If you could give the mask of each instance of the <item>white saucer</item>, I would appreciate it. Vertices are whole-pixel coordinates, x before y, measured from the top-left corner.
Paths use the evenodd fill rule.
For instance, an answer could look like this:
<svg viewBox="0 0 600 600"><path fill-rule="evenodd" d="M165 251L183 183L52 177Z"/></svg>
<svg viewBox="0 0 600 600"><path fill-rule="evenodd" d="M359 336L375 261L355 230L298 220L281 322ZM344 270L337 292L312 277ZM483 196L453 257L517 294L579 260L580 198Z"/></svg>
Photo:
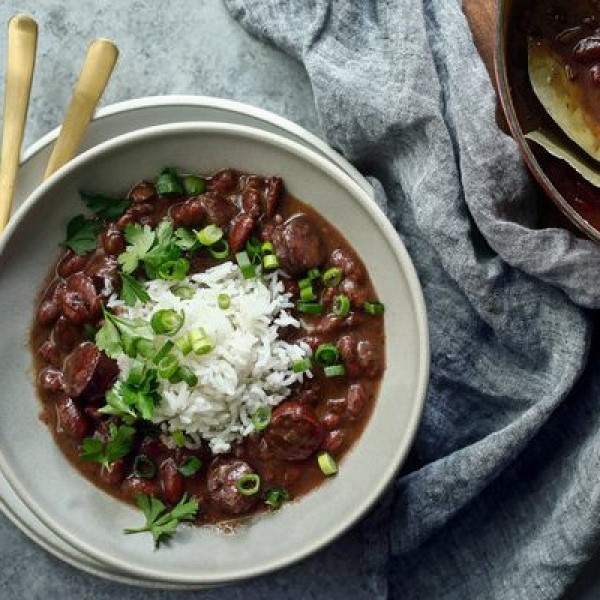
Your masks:
<svg viewBox="0 0 600 600"><path fill-rule="evenodd" d="M86 150L118 135L152 125L190 121L219 121L252 126L282 135L315 150L329 159L351 176L364 189L372 195L372 188L365 178L347 161L335 152L321 140L303 128L275 114L240 103L227 100L197 96L158 96L118 103L100 110L91 124L82 145L81 150ZM31 539L58 558L86 572L118 582L157 588L187 589L202 587L195 585L170 585L150 579L134 578L89 557L74 549L52 532L35 517L16 495L4 477L0 473L0 510ZM54 141L59 131L58 127L27 149L22 161L13 209L15 211L39 184Z"/></svg>

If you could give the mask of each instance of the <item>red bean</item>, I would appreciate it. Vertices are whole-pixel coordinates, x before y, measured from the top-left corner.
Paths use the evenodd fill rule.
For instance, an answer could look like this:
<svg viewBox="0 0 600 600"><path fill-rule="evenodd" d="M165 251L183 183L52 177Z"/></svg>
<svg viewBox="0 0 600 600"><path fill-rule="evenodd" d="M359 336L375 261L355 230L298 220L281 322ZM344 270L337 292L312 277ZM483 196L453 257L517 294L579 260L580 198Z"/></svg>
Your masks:
<svg viewBox="0 0 600 600"><path fill-rule="evenodd" d="M337 345L346 368L346 372L350 377L365 376L371 378L375 378L379 376L384 368L383 347L383 342L366 333L360 333L353 332L342 337L338 340Z"/></svg>
<svg viewBox="0 0 600 600"><path fill-rule="evenodd" d="M245 213L253 219L257 219L260 215L262 211L261 204L261 193L254 187L246 187L243 192L242 197L242 207Z"/></svg>
<svg viewBox="0 0 600 600"><path fill-rule="evenodd" d="M169 213L175 227L199 227L203 224L206 214L203 204L200 197L194 197L183 202L175 204L171 207Z"/></svg>
<svg viewBox="0 0 600 600"><path fill-rule="evenodd" d="M132 200L133 203L142 203L152 201L156 199L156 190L154 184L150 182L146 181L140 181L134 185L131 189L128 194L128 198Z"/></svg>
<svg viewBox="0 0 600 600"><path fill-rule="evenodd" d="M349 416L353 421L359 418L363 411L367 400L367 393L365 388L361 383L357 383L350 386L347 393L347 411Z"/></svg>
<svg viewBox="0 0 600 600"><path fill-rule="evenodd" d="M105 254L103 250L98 250L90 259L84 273L92 278L96 290L101 291L109 284L109 288L116 290L120 289L121 282L117 260L114 256Z"/></svg>
<svg viewBox="0 0 600 600"><path fill-rule="evenodd" d="M347 278L342 281L340 288L342 293L346 295L350 301L351 305L354 307L363 307L367 299L367 289L352 279Z"/></svg>
<svg viewBox="0 0 600 600"><path fill-rule="evenodd" d="M275 213L284 194L284 189L283 180L279 177L274 176L269 179L266 196L266 217L271 218Z"/></svg>
<svg viewBox="0 0 600 600"><path fill-rule="evenodd" d="M74 401L71 397L64 395L56 401L57 423L57 431L63 431L68 435L76 439L84 439L90 428L90 423L79 406Z"/></svg>
<svg viewBox="0 0 600 600"><path fill-rule="evenodd" d="M54 392L62 391L64 383L63 373L58 369L51 367L46 367L39 372L38 377L38 385L43 389L47 391Z"/></svg>
<svg viewBox="0 0 600 600"><path fill-rule="evenodd" d="M126 245L123 233L119 230L115 224L110 224L102 234L102 244L106 254L116 256L124 252Z"/></svg>
<svg viewBox="0 0 600 600"><path fill-rule="evenodd" d="M166 450L166 448L158 438L149 436L144 439L140 447L140 454L143 454L155 462L158 462L160 457Z"/></svg>
<svg viewBox="0 0 600 600"><path fill-rule="evenodd" d="M77 254L72 250L69 247L64 253L57 267L57 273L60 277L65 278L75 273L82 271L87 263L88 259L88 255L81 256Z"/></svg>
<svg viewBox="0 0 600 600"><path fill-rule="evenodd" d="M62 362L62 358L61 354L59 350L54 342L50 340L46 340L38 349L38 354L42 360L46 363L51 365L55 367L60 367Z"/></svg>
<svg viewBox="0 0 600 600"><path fill-rule="evenodd" d="M48 326L59 316L61 299L64 293L65 287L64 280L57 278L53 280L45 291L43 295L36 314L36 323L42 326Z"/></svg>
<svg viewBox="0 0 600 600"><path fill-rule="evenodd" d="M365 270L356 256L348 250L338 248L331 253L330 264L334 267L341 268L344 276L353 279L358 282L362 282L365 277Z"/></svg>
<svg viewBox="0 0 600 600"><path fill-rule="evenodd" d="M159 495L160 489L160 485L158 479L149 479L141 478L130 474L123 482L121 486L122 492L129 497L134 498L139 495L152 495L156 496Z"/></svg>
<svg viewBox="0 0 600 600"><path fill-rule="evenodd" d="M334 413L339 415L343 414L346 410L347 406L347 402L346 398L335 398L327 400L326 405L327 409Z"/></svg>
<svg viewBox="0 0 600 600"><path fill-rule="evenodd" d="M243 213L239 213L234 219L232 223L228 238L230 248L233 253L238 253L243 249L251 233L254 226L254 220L247 214Z"/></svg>
<svg viewBox="0 0 600 600"><path fill-rule="evenodd" d="M77 273L72 275L67 279L64 292L61 298L60 309L64 316L72 322L78 325L95 321L101 315L101 301L100 297L96 291L93 280L89 276L82 273Z"/></svg>
<svg viewBox="0 0 600 600"><path fill-rule="evenodd" d="M124 231L127 226L135 222L135 216L131 214L126 213L117 220L115 224L116 228L120 231Z"/></svg>
<svg viewBox="0 0 600 600"><path fill-rule="evenodd" d="M118 485L124 480L126 472L124 459L119 459L109 464L108 466L102 465L99 476L102 481L110 485Z"/></svg>
<svg viewBox="0 0 600 600"><path fill-rule="evenodd" d="M232 191L237 187L239 180L239 174L231 169L227 169L217 173L209 180L208 185L209 190L219 193L227 193Z"/></svg>
<svg viewBox="0 0 600 600"><path fill-rule="evenodd" d="M177 465L173 458L169 457L162 462L159 468L159 477L162 495L163 499L170 504L176 504L184 494L185 488L185 481L184 477L178 470Z"/></svg>
<svg viewBox="0 0 600 600"><path fill-rule="evenodd" d="M321 422L326 429L331 430L338 428L341 422L341 418L339 414L331 412L326 414L321 418Z"/></svg>
<svg viewBox="0 0 600 600"><path fill-rule="evenodd" d="M52 330L52 339L58 349L63 353L71 351L82 339L81 329L63 316L60 316L56 322Z"/></svg>
<svg viewBox="0 0 600 600"><path fill-rule="evenodd" d="M238 212L238 208L227 198L217 193L212 192L208 192L198 197L200 200L206 214L206 218L209 223L218 225L224 228L228 227L230 222Z"/></svg>
<svg viewBox="0 0 600 600"><path fill-rule="evenodd" d="M323 450L333 453L337 452L342 446L344 442L344 435L343 431L339 430L334 430L327 433L324 439L322 446Z"/></svg>

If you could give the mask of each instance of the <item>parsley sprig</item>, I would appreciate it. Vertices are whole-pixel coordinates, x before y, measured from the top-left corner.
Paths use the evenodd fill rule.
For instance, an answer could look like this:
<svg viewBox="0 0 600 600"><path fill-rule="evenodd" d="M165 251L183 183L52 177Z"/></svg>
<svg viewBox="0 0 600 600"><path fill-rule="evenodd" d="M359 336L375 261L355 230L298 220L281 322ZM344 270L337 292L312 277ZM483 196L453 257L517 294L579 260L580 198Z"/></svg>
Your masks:
<svg viewBox="0 0 600 600"><path fill-rule="evenodd" d="M134 534L146 532L150 532L153 536L155 548L159 547L160 543L165 541L174 534L180 522L194 520L199 509L199 503L195 498L191 498L185 493L180 501L171 511L167 511L166 507L160 500L153 496L145 495L140 495L135 499L138 505L144 513L146 520L146 525L139 528L128 528L123 531L127 534Z"/></svg>
<svg viewBox="0 0 600 600"><path fill-rule="evenodd" d="M115 358L124 352L129 355L134 354L135 343L140 339L151 341L155 338L149 323L142 319L128 319L113 314L103 307L104 323L96 334L95 341L97 347L102 350L111 358Z"/></svg>
<svg viewBox="0 0 600 600"><path fill-rule="evenodd" d="M124 198L120 198L110 197L103 194L85 192L80 190L80 197L87 207L94 211L98 217L110 220L116 220L124 213L131 204L131 200Z"/></svg>
<svg viewBox="0 0 600 600"><path fill-rule="evenodd" d="M139 299L142 302L146 302L150 300L150 296L144 287L142 283L138 282L133 276L125 273L121 273L122 285L120 297L127 306L134 306Z"/></svg>
<svg viewBox="0 0 600 600"><path fill-rule="evenodd" d="M101 227L101 222L86 218L82 215L77 215L70 220L67 225L67 236L65 241L65 245L70 248L78 255L84 255L96 249L96 237Z"/></svg>
<svg viewBox="0 0 600 600"><path fill-rule="evenodd" d="M136 429L128 425L122 425L118 426L114 423L109 423L109 434L106 442L97 437L88 437L83 440L80 457L83 461L99 463L106 467L112 463L126 456L131 451L134 435L135 437Z"/></svg>

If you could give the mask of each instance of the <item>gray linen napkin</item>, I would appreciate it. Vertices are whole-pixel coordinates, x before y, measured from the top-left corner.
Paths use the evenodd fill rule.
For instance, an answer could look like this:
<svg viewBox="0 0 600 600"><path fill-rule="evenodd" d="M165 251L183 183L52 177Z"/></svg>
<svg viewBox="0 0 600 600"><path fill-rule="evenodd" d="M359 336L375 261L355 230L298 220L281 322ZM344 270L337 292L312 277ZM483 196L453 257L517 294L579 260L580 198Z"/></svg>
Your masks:
<svg viewBox="0 0 600 600"><path fill-rule="evenodd" d="M317 556L270 580L270 591L287 598L478 598L558 598L593 551L598 532L600 435L597 365L600 347L592 338L591 308L600 306L600 251L593 244L556 229L536 230L533 196L514 142L495 127L493 88L475 49L458 0L223 0L233 16L253 34L302 60L311 79L316 105L327 140L372 179L378 201L400 233L416 265L425 292L431 331L432 373L425 414L405 473L361 526ZM394 340L389 341L389 362L393 364ZM256 581L254 591L269 589Z"/></svg>

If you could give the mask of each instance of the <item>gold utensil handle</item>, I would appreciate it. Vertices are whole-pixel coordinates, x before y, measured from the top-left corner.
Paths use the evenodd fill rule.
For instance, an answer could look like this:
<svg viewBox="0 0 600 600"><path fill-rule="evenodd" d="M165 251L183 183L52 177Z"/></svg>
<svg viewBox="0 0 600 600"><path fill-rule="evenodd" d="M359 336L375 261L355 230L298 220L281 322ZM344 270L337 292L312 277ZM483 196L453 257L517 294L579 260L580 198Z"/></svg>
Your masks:
<svg viewBox="0 0 600 600"><path fill-rule="evenodd" d="M35 21L27 15L17 15L10 19L8 26L5 93L3 119L2 149L0 156L0 234L4 229L10 216L28 108L36 55L38 26Z"/></svg>
<svg viewBox="0 0 600 600"><path fill-rule="evenodd" d="M90 44L88 51L59 135L51 154L44 175L44 180L74 157L98 103L110 78L118 57L118 49L111 41L104 39L97 39Z"/></svg>

